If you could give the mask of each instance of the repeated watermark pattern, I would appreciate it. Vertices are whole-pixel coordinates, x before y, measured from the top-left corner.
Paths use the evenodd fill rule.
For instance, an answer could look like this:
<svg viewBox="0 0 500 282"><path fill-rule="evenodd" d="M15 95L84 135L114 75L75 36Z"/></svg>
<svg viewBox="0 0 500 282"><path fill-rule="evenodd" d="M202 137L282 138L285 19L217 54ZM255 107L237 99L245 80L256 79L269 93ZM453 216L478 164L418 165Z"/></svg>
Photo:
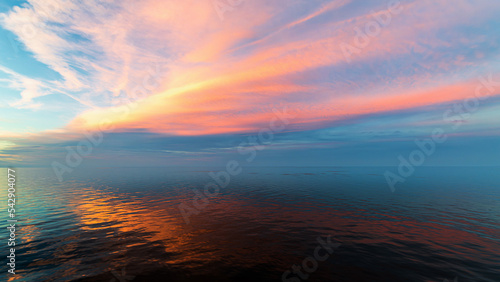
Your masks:
<svg viewBox="0 0 500 282"><path fill-rule="evenodd" d="M121 273L115 272L117 271L113 270L111 272L115 278L113 278L108 282L116 282L116 281L120 282L133 281L135 277L136 276L127 275L126 270L127 269L123 268L121 269Z"/></svg>
<svg viewBox="0 0 500 282"><path fill-rule="evenodd" d="M192 206L185 203L179 204L178 208L186 224L190 224L190 216L199 214L203 209L207 207L210 201L209 199L215 197L219 194L220 190L227 187L231 180L231 176L238 176L243 170L239 162L233 159L227 162L224 170L217 172L210 172L209 175L213 181L206 184L203 189L203 192L197 189L193 189L194 195L191 202ZM248 163L253 162L257 155L257 152L265 149L265 147L271 145L277 133L283 132L290 123L290 121L296 115L288 111L285 106L281 112L274 108L273 110L274 116L269 123L269 126L260 130L256 136L249 136L248 141L244 141L239 144L237 150L240 155L249 155L244 159Z"/></svg>
<svg viewBox="0 0 500 282"><path fill-rule="evenodd" d="M386 10L375 12L377 11L371 11L371 16L375 19L366 23L363 29L359 27L354 27L355 36L353 39L352 44L341 42L339 46L342 52L347 63L351 63L353 54L358 54L371 43L373 38L378 36L381 32L383 28L388 26L392 21L393 15L398 15L403 11L403 7L399 0L388 2Z"/></svg>
<svg viewBox="0 0 500 282"><path fill-rule="evenodd" d="M212 2L215 10L218 16L221 21L224 21L224 15L226 12L230 12L241 5L246 1L244 0L213 0Z"/></svg>
<svg viewBox="0 0 500 282"><path fill-rule="evenodd" d="M91 154L95 147L99 146L103 141L104 137L104 133L108 133L113 132L114 128L109 119L104 119L99 123L98 130L92 132L86 131L83 133L86 138L79 142L75 148L71 146L65 146L66 152L64 163L53 161L51 166L59 182L62 182L64 174L73 172L75 168L81 165L85 157ZM121 96L117 99L113 100L113 104L124 104L120 106L111 109L115 113L121 114L121 119L126 118L132 110L138 107L138 100L145 98L159 86L161 82L161 78L165 71L161 64L156 63L154 68L151 68L146 76L142 79L142 83L133 88L130 95Z"/></svg>
<svg viewBox="0 0 500 282"><path fill-rule="evenodd" d="M37 6L36 13L25 13L23 22L21 24L20 34L18 34L18 37L27 42L33 40L38 36L40 36L39 30L42 30L46 28L48 22L53 18L57 17L57 11L61 10L60 4L56 1L48 1L45 5ZM6 35L13 50L16 55L18 54L22 46L21 41L16 39L14 33L8 33ZM62 0L62 3L66 2L68 0Z"/></svg>
<svg viewBox="0 0 500 282"><path fill-rule="evenodd" d="M331 234L326 239L326 241L319 237L317 239L318 245L314 250L313 255L309 256L304 259L300 265L293 265L290 270L285 271L282 275L282 282L298 282L307 280L310 276L313 273L317 270L319 266L319 262L323 262L327 260L332 254L341 244L339 243L335 243L331 241Z"/></svg>
<svg viewBox="0 0 500 282"><path fill-rule="evenodd" d="M426 160L436 152L437 145L446 142L448 138L448 132L443 128L439 127L434 129L431 134L430 138L422 139L415 139L416 149L410 152L407 158L402 155L398 156L399 163L396 173L390 170L386 170L384 174L387 183L391 191L394 192L396 184L405 182L407 178L411 177L415 173L415 168L424 164ZM449 123L453 123L452 130L455 130L462 126L465 122L471 118L472 114L478 111L480 104L485 102L496 91L496 87L500 86L500 81L494 81L491 72L488 77L480 77L474 94L466 98L459 103L455 103L447 110L443 114L443 121Z"/></svg>
<svg viewBox="0 0 500 282"><path fill-rule="evenodd" d="M402 155L398 156L399 164L397 174L391 171L385 171L385 178L392 192L394 192L396 183L402 183L415 172L415 167L421 166L427 158L435 153L437 145L445 142L448 136L443 128L435 128L432 133L431 138L420 140L416 138L415 143L418 148L411 152L406 160ZM213 181L204 186L203 191L193 189L192 207L185 203L179 204L179 209L186 224L190 224L190 217L200 213L209 203L209 199L217 196L222 188L226 188L230 183L232 176L236 176L242 173L243 169L238 160L231 160L226 163L225 170L207 173ZM393 16L401 13L403 9L399 1L389 1L386 10L377 12L372 11L373 20L366 23L363 29L359 27L354 27L355 36L351 44L343 42L339 46L347 62L351 63L353 54L358 54L371 43L372 39L380 34L383 28L388 26L392 22ZM70 173L83 162L84 157L92 153L93 149L103 143L104 133L113 131L109 121L103 119L97 132L84 132L85 139L80 141L75 148L68 146L64 164L56 161L52 162L52 168L59 181L62 182L64 173ZM269 126L260 130L257 135L249 136L247 141L241 142L237 149L239 154L245 156L244 160L248 163L254 162L258 151L262 151L273 142L276 133L282 132L290 123L290 119L295 116L285 108L280 112L274 108L275 117L269 122ZM481 77L474 96L470 97L454 105L442 115L444 121L453 123L452 129L456 130L476 112L481 102L487 99L495 90L494 86L500 86L500 82L493 81L491 73L488 78ZM332 242L330 234L325 240L320 237L317 238L318 245L311 256L306 257L299 265L294 265L282 274L282 282L298 282L307 280L319 267L319 262L325 262L341 244ZM132 109L136 108L138 99L146 96L158 86L161 72L158 64L155 72L151 73L143 79L142 84L137 86L132 90L133 95L121 100L126 106L112 109L122 112L124 116L128 115ZM8 246L15 247L15 229L17 220L13 219L15 215L15 187L16 183L15 170L8 168L8 197L9 213L8 228L10 235ZM53 18L57 7L51 7L46 10L37 10L37 14L27 22L23 28L23 39L32 39L38 35L35 28L44 28L45 20L35 20L35 17ZM246 0L213 0L213 6L219 18L223 22L226 12L231 12L243 4ZM121 268L121 272L111 271L114 277L109 282L118 281L122 282L134 280L135 276L127 275L125 268ZM8 273L15 274L15 248L10 248L9 263ZM12 34L7 36L15 54L19 52L19 41L14 39ZM488 94L484 94L483 90L488 90ZM459 282L456 276L453 281ZM447 278L443 282L451 282Z"/></svg>

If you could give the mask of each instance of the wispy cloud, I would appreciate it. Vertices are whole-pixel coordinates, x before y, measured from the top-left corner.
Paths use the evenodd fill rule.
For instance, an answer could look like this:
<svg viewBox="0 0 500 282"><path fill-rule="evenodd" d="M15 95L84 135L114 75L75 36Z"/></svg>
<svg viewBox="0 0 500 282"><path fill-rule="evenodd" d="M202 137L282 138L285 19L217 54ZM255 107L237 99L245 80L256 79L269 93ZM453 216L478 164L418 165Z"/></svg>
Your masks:
<svg viewBox="0 0 500 282"><path fill-rule="evenodd" d="M138 132L155 133L170 136L190 136L251 133L257 131L272 118L274 106L286 107L297 114L297 123L288 129L294 132L321 130L348 120L369 122L362 117L407 113L464 99L473 92L479 76L498 71L500 40L497 17L500 5L489 1L400 1L399 12L391 14L391 22L381 27L376 36L365 37L369 26L388 13L388 2L360 3L348 0L328 1L248 1L236 7L221 21L210 0L202 1L107 1L31 0L0 16L0 25L15 34L30 55L61 77L42 79L0 63L0 70L9 76L1 81L19 93L19 98L8 103L11 108L38 110L45 108L49 94L63 94L84 106L65 119L65 126L38 134L52 137L56 129L69 139L85 130L96 131L103 120L109 121L118 133ZM361 39L367 42L347 60L340 44L354 45ZM67 108L67 102L56 102L51 107ZM186 150L163 148L167 151L180 153Z"/></svg>

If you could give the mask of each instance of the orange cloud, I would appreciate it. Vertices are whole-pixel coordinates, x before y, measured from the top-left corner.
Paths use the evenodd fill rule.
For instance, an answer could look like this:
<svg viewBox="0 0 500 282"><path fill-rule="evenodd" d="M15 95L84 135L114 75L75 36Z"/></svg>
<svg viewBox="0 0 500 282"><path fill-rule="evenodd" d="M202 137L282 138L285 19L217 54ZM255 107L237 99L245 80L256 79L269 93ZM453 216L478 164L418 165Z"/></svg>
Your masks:
<svg viewBox="0 0 500 282"><path fill-rule="evenodd" d="M284 19L280 18L280 5L262 1L248 1L232 10L223 22L217 15L211 1L190 0L181 2L149 0L140 3L124 2L119 15L103 20L110 25L103 30L101 26L88 20L76 29L87 34L108 54L113 54L112 67L100 66L98 62L92 62L91 67L98 72L93 79L113 82L98 85L116 95L122 90L133 90L135 84L141 85L148 70L136 67L135 62L141 59L169 61L167 73L156 87L138 101L116 106L105 106L85 111L69 123L67 130L99 130L102 122L110 123L117 131L140 130L180 135L218 134L253 131L266 126L273 116L272 107L287 107L298 112L297 120L304 126L314 127L318 123L337 120L349 116L411 108L463 99L473 93L474 82L452 82L450 77L427 80L435 70L467 66L463 58L418 65L430 73L426 76L420 73L383 78L394 83L383 91L381 86L385 81L369 82L365 90L354 90L334 81L307 84L299 82L309 71L333 67L335 71L357 73L356 64L370 65L375 61L394 60L412 53L427 53L429 47L448 47L452 44L439 38L435 31L465 22L476 22L476 12L487 12L483 6L459 0L452 7L444 1L422 1L403 4L401 14L393 15L391 23L381 28L381 32L352 56L350 66L339 44L354 44L355 28L364 28L381 11L356 13L340 20L324 16L350 5L354 5L352 1L333 1L310 12ZM449 17L441 17L441 9L434 9L434 5L448 8ZM364 78L361 74L352 84L362 83ZM413 85L430 85L416 88ZM271 32L262 32L271 27ZM106 31L113 31L112 36Z"/></svg>

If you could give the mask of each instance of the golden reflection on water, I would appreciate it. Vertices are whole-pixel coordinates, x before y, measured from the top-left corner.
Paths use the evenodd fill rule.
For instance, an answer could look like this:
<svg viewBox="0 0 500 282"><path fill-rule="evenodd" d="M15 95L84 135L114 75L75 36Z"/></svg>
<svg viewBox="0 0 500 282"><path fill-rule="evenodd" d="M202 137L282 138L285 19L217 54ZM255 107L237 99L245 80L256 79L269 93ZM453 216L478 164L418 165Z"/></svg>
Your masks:
<svg viewBox="0 0 500 282"><path fill-rule="evenodd" d="M96 190L91 187L86 189L82 196L76 199L71 205L74 206L74 212L77 214L83 230L100 230L106 228L112 228L116 230L111 233L107 232L106 236L110 238L116 235L126 233L148 234L140 238L148 241L143 243L133 243L123 246L123 250L129 248L136 246L162 242L164 248L166 253L182 254L182 256L175 256L171 260L161 262L172 264L182 263L196 259L200 259L205 256L191 251L193 237L185 229L185 223L179 220L178 216L179 214L175 207L169 206L164 206L155 202L148 202L143 199L131 197L126 201L110 192ZM97 240L107 238L91 238Z"/></svg>
<svg viewBox="0 0 500 282"><path fill-rule="evenodd" d="M34 179L23 192L22 224L18 227L24 250L23 256L32 258L16 276L17 282L33 278L35 274L51 267L54 277L77 277L109 274L111 270L116 270L143 261L152 271L176 269L187 273L204 269L224 271L225 265L243 270L257 269L263 265L269 273L282 271L303 259L318 235L325 236L331 235L342 244L342 256L354 258L367 251L376 259L386 258L411 260L416 266L437 267L427 260L430 253L447 258L460 258L458 266L474 260L490 266L499 248L498 243L488 238L499 238L499 233L487 217L465 213L440 211L438 206L416 206L417 214L407 212L403 209L386 209L388 202L375 202L362 195L348 201L332 194L327 202L308 190L294 191L284 185L276 189L259 189L249 186L241 190L234 186L233 191L211 199L205 209L191 217L191 224L186 225L178 209L179 202L191 204L192 196L189 189L180 192L175 185L160 186L156 189L144 188L122 180L107 187L88 180L61 184L39 186ZM424 220L428 215L432 213L432 220ZM117 191L116 187L125 187L124 191ZM15 281L11 275L7 281Z"/></svg>

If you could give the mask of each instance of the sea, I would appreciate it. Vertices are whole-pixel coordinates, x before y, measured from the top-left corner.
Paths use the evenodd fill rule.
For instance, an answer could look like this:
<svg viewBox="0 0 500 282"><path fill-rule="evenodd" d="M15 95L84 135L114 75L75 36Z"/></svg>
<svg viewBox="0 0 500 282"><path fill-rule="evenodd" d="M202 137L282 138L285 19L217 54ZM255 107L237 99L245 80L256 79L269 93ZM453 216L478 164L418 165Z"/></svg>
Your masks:
<svg viewBox="0 0 500 282"><path fill-rule="evenodd" d="M8 273L11 231L9 219L7 167L0 169L1 204L0 217L0 251L3 263L0 281L287 281L420 281L483 281L500 282L500 167L419 167L392 191L384 175L391 167L244 167L230 175L224 167L77 168L60 182L50 168L20 168L15 168L15 274Z"/></svg>

